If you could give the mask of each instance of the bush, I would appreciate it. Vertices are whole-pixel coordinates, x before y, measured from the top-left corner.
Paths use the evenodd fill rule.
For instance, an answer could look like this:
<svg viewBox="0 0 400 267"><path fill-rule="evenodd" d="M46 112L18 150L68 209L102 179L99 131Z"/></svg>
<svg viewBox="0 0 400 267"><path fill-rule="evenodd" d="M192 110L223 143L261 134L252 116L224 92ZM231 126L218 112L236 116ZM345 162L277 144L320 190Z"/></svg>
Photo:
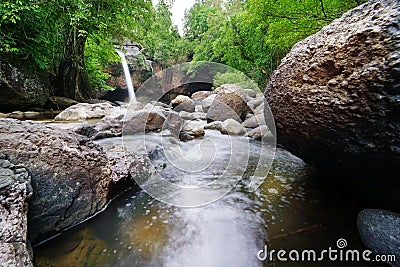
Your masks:
<svg viewBox="0 0 400 267"><path fill-rule="evenodd" d="M244 74L242 72L236 71L234 72L217 73L214 77L214 87L216 88L222 85L223 84L236 84L240 86L245 89L252 89L257 92L261 92L256 82L253 81Z"/></svg>

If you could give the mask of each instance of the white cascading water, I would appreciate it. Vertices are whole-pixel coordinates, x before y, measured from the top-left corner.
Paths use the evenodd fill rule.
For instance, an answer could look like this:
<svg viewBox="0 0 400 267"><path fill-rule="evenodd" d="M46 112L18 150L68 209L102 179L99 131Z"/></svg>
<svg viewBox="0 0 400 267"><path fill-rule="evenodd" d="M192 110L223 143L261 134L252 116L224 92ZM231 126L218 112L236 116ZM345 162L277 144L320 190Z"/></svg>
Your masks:
<svg viewBox="0 0 400 267"><path fill-rule="evenodd" d="M129 102L132 103L136 102L136 98L134 89L130 73L128 65L125 54L120 50L116 49L117 54L120 56L123 67L124 72L127 86L129 95Z"/></svg>

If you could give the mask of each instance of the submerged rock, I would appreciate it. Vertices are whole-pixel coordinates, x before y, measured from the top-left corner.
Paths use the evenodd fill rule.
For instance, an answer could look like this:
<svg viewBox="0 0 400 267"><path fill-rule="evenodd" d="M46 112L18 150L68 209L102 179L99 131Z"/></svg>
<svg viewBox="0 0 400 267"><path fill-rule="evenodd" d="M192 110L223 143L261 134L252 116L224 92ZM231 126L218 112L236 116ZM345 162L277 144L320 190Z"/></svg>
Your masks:
<svg viewBox="0 0 400 267"><path fill-rule="evenodd" d="M30 177L24 166L20 165L15 165L4 159L0 159L0 266L33 266L32 261L32 253L30 245L27 239L27 222L28 200L32 193Z"/></svg>
<svg viewBox="0 0 400 267"><path fill-rule="evenodd" d="M357 219L358 230L365 246L370 249L376 254L381 255L395 255L397 261L393 262L387 262L391 265L396 267L400 266L400 214L382 210L368 209L360 212Z"/></svg>
<svg viewBox="0 0 400 267"><path fill-rule="evenodd" d="M399 118L400 104L400 15L399 2L395 0L371 1L344 14L341 18L334 21L317 33L296 44L273 74L266 90L265 95L276 121L279 142L296 155L309 162L314 162L318 171L333 177L352 177L343 179L347 184L351 182L353 188L358 188L369 197L377 195L379 191L384 192L379 199L388 199L388 196L398 197L400 162L400 122Z"/></svg>

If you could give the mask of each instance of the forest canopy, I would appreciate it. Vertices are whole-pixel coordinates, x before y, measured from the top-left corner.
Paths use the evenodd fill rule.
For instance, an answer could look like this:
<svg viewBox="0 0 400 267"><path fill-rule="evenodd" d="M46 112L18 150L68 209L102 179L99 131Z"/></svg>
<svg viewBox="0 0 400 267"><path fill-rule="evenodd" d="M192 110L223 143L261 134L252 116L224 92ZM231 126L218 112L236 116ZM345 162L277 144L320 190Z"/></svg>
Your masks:
<svg viewBox="0 0 400 267"><path fill-rule="evenodd" d="M166 67L188 61L212 61L226 64L241 71L253 79L262 87L282 58L296 42L314 33L348 10L365 1L357 0L197 0L193 7L186 11L184 23L184 35L180 36L177 28L171 21L171 7L173 0L160 0L155 7L150 0L10 0L1 2L0 11L0 58L12 62L22 62L34 69L38 67L55 75L55 89L59 95L79 100L88 98L93 89L104 87L108 76L103 70L108 64L119 60L114 51L116 45L120 45L129 40L140 43L144 48L146 56Z"/></svg>

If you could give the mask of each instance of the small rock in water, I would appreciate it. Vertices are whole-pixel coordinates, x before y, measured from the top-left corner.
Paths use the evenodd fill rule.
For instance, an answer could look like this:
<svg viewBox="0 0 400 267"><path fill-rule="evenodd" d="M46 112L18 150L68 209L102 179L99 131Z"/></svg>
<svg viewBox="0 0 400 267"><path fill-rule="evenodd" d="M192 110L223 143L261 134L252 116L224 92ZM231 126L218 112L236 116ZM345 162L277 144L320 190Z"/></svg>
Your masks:
<svg viewBox="0 0 400 267"><path fill-rule="evenodd" d="M278 190L277 190L273 188L269 188L268 191L269 193L274 194L278 194L279 193Z"/></svg>

